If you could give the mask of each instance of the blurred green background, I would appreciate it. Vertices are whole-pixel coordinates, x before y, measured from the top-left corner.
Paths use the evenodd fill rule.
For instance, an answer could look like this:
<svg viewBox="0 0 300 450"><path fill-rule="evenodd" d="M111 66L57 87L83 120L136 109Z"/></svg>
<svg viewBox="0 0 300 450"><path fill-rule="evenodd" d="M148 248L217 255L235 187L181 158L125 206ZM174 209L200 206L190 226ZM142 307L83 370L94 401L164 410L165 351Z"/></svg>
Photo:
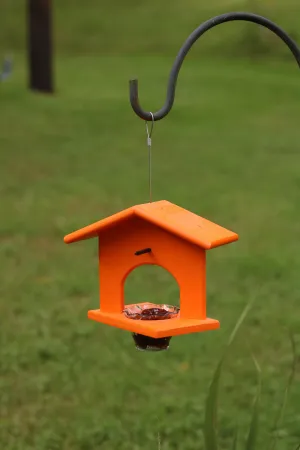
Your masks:
<svg viewBox="0 0 300 450"><path fill-rule="evenodd" d="M251 2L213 0L208 3L192 0L181 1L91 0L84 3L64 0L54 2L55 77L56 93L52 96L31 93L27 88L25 7L23 0L0 0L0 55L14 54L14 75L0 86L0 316L0 448L7 450L149 450L158 448L158 433L162 450L180 449L189 450L203 449L202 433L204 402L211 377L234 324L248 300L255 297L255 305L242 328L224 368L219 405L219 437L222 450L230 449L235 426L239 427L239 444L243 443L249 424L256 385L256 375L251 356L252 351L262 367L263 379L259 449L267 448L290 369L292 358L287 329L293 330L296 342L300 343L299 291L300 287L300 217L299 72L287 48L277 37L253 24L230 23L210 31L193 47L181 69L174 108L166 119L155 124L153 135L153 199L166 199L239 233L240 242L208 252L208 315L222 322L218 331L172 338L170 351L157 354L136 352L130 333L88 321L87 311L98 306L97 247L95 239L67 247L63 242L63 235L134 204L148 201L147 154L144 123L133 114L128 99L128 79L139 77L142 107L154 111L164 102L169 71L180 46L197 25L214 15L234 10L249 10L275 20L300 43L299 26L300 3L296 0ZM163 269L142 266L131 274L126 283L126 302L147 301L178 303L178 286ZM280 434L277 450L294 450L300 439L300 378L298 369Z"/></svg>

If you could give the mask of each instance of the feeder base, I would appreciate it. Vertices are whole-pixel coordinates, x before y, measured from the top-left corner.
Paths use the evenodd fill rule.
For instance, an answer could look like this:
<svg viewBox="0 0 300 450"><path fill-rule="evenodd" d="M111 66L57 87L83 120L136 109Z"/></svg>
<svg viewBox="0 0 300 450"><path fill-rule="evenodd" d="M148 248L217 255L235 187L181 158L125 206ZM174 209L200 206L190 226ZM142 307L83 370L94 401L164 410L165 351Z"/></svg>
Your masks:
<svg viewBox="0 0 300 450"><path fill-rule="evenodd" d="M154 338L164 338L172 336L187 334L197 332L202 332L220 328L220 324L218 320L207 318L203 320L195 319L182 319L178 317L166 320L151 321L133 320L128 318L122 313L106 313L101 311L101 309L87 311L89 319L122 329ZM132 305L126 305L127 308Z"/></svg>

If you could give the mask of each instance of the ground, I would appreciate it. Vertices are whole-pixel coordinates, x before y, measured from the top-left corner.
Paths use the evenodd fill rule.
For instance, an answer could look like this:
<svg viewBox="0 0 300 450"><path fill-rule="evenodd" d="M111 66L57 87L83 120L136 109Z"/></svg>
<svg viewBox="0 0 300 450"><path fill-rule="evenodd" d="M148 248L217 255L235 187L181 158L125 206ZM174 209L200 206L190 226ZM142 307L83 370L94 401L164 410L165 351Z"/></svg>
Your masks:
<svg viewBox="0 0 300 450"><path fill-rule="evenodd" d="M221 330L173 338L169 352L150 354L135 351L131 334L87 320L87 311L98 306L97 245L94 239L68 246L63 243L63 235L122 209L148 200L147 156L145 124L133 114L128 101L128 79L135 75L139 77L141 103L147 109L157 110L164 102L167 78L174 56L58 55L56 62L57 91L54 97L34 94L26 90L24 53L15 53L15 76L0 86L0 196L1 335L0 358L1 363L0 446L6 450L88 450L92 449L149 450L157 447L159 432L162 449L201 450L204 402L212 375L235 322L250 299L255 298L254 306L240 331L224 367L219 404L219 433L223 450L230 448L235 425L239 426L241 444L248 429L256 386L256 374L251 355L255 355L263 371L260 437L260 448L267 448L276 413L283 396L292 360L288 331L292 329L300 353L299 276L300 265L299 192L299 73L293 59L253 61L235 57L225 58L194 55L187 59L180 74L175 105L168 118L155 124L153 135L153 196L155 200L166 199L239 233L239 242L208 252L208 315L221 321ZM137 268L126 284L126 301L178 302L178 288L172 278L160 268ZM289 400L277 450L294 450L300 439L300 380L298 371Z"/></svg>

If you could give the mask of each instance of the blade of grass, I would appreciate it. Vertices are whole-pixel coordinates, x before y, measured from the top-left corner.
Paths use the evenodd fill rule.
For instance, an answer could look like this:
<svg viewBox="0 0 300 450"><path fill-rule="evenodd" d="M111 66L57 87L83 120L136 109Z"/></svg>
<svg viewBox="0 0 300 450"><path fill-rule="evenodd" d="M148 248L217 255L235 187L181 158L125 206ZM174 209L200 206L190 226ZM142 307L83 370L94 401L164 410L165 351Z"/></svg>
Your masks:
<svg viewBox="0 0 300 450"><path fill-rule="evenodd" d="M217 410L218 398L219 382L221 374L223 364L228 350L234 340L236 335L247 315L252 305L253 301L252 301L247 304L237 322L230 336L223 355L221 359L216 368L212 381L210 385L208 395L206 401L205 411L204 430L204 436L205 446L206 450L218 450L217 431Z"/></svg>
<svg viewBox="0 0 300 450"><path fill-rule="evenodd" d="M291 343L293 359L292 360L292 365L291 370L285 390L281 407L278 413L278 415L275 421L274 428L274 436L271 440L270 450L275 450L278 440L279 434L278 436L278 431L282 423L284 416L286 406L290 389L293 382L296 371L297 361L297 356L295 340L293 335L291 331L289 331L289 335Z"/></svg>
<svg viewBox="0 0 300 450"><path fill-rule="evenodd" d="M254 299L252 299L246 306L240 316L231 334L227 343L227 349L230 347L236 336L236 335L245 319L249 312L254 302Z"/></svg>
<svg viewBox="0 0 300 450"><path fill-rule="evenodd" d="M236 450L237 448L238 433L238 429L236 426L234 435L233 440L232 450Z"/></svg>
<svg viewBox="0 0 300 450"><path fill-rule="evenodd" d="M205 446L206 450L217 450L218 446L217 437L217 414L218 394L219 382L221 374L223 364L224 360L224 355L218 365L209 388L209 391L206 402L205 414L204 429L204 436Z"/></svg>
<svg viewBox="0 0 300 450"><path fill-rule="evenodd" d="M250 427L246 443L246 445L245 449L248 450L254 450L256 447L258 433L259 417L260 396L261 394L261 370L259 364L253 354L252 356L257 372L258 382L257 387L257 391L253 407L253 411L252 416Z"/></svg>

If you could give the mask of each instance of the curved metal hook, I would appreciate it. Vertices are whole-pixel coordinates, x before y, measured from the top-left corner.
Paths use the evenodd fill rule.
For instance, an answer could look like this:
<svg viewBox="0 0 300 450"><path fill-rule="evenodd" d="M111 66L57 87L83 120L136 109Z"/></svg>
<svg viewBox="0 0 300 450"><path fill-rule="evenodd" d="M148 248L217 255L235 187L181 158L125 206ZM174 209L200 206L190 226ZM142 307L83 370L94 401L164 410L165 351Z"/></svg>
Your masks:
<svg viewBox="0 0 300 450"><path fill-rule="evenodd" d="M233 12L217 16L205 22L192 32L181 48L176 58L169 77L166 100L165 103L161 109L153 114L142 109L139 103L138 90L138 79L130 80L130 102L133 109L138 116L143 119L149 121L158 121L165 117L170 111L174 102L176 85L179 72L185 57L192 46L206 31L222 23L239 20L252 22L265 27L273 32L285 42L293 54L300 69L300 49L290 36L282 29L270 20L255 14L244 12Z"/></svg>

